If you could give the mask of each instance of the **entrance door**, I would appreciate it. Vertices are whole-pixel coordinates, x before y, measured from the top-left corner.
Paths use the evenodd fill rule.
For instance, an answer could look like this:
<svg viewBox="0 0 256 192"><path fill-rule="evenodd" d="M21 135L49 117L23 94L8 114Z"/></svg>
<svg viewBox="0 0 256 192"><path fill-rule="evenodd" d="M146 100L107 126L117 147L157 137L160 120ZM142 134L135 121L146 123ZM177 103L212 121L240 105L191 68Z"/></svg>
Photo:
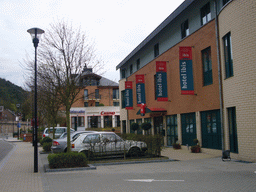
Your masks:
<svg viewBox="0 0 256 192"><path fill-rule="evenodd" d="M235 107L231 107L233 108L228 108L228 119L229 131L230 147L230 151L234 153L238 153L238 145L237 134L236 117L236 111Z"/></svg>
<svg viewBox="0 0 256 192"><path fill-rule="evenodd" d="M182 145L186 145L188 144L189 146L196 145L193 142L193 140L197 138L196 130L196 126L195 113L190 113L188 114L183 114L181 115L182 131Z"/></svg>
<svg viewBox="0 0 256 192"><path fill-rule="evenodd" d="M168 116L166 117L167 129L167 146L172 146L172 144L174 144L178 138L177 123L177 115L172 115L174 116Z"/></svg>
<svg viewBox="0 0 256 192"><path fill-rule="evenodd" d="M163 117L161 116L157 117L154 117L154 133L155 135L160 134L164 133L163 132Z"/></svg>
<svg viewBox="0 0 256 192"><path fill-rule="evenodd" d="M201 118L202 136L202 146L206 148L217 149L221 149L222 145L221 137L220 118L220 111L218 110L212 110L214 111L209 111L201 112Z"/></svg>

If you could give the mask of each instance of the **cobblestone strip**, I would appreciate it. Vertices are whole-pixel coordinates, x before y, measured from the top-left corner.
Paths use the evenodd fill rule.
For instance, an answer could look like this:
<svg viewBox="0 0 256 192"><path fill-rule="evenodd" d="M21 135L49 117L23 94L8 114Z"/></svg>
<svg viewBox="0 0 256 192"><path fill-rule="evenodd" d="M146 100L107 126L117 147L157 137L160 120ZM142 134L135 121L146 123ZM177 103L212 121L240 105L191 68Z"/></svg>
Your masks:
<svg viewBox="0 0 256 192"><path fill-rule="evenodd" d="M34 155L33 151L34 149L31 144L32 143L18 142L20 143L16 143L16 147L13 150L11 154L1 168L0 173L1 171L0 178L0 191L7 192L17 191L22 192L43 192L43 187L42 183L41 176L42 173L38 172L39 173L34 173Z"/></svg>

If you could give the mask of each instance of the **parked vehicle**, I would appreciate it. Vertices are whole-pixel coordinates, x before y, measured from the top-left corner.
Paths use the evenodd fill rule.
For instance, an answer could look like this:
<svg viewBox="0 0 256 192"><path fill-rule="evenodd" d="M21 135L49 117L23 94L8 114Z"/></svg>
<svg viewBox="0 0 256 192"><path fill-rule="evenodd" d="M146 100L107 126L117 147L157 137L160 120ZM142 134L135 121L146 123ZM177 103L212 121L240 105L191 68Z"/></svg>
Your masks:
<svg viewBox="0 0 256 192"><path fill-rule="evenodd" d="M67 132L65 132L59 137L61 138L55 139L53 140L51 150L55 153L62 152L66 152L67 150ZM70 136L71 139L69 140L73 141L78 138L80 134L89 133L93 133L96 131L75 131L71 133Z"/></svg>
<svg viewBox="0 0 256 192"><path fill-rule="evenodd" d="M55 138L59 138L61 135L62 134L65 132L67 132L67 127L55 127ZM49 130L49 128L45 128L44 132L43 133L42 138L46 137L50 137L53 138L53 129L52 126ZM75 130L71 128L70 131L72 132L76 131Z"/></svg>
<svg viewBox="0 0 256 192"><path fill-rule="evenodd" d="M96 133L91 133L81 134L75 141L71 142L71 147L72 145L71 151L82 152L91 157L93 156L104 155L113 155L124 154L124 152L129 155L135 155L137 156L141 154L147 150L147 146L145 142L140 141L124 140L113 132L98 132Z"/></svg>

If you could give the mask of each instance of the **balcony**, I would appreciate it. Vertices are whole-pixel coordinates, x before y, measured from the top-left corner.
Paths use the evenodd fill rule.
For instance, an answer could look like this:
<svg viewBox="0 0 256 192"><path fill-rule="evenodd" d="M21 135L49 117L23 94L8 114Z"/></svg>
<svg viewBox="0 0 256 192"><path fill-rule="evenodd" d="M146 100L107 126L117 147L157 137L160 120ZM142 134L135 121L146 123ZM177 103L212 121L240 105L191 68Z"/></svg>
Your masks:
<svg viewBox="0 0 256 192"><path fill-rule="evenodd" d="M85 96L84 97L84 101L94 100L97 101L101 100L101 95L89 94L91 95Z"/></svg>

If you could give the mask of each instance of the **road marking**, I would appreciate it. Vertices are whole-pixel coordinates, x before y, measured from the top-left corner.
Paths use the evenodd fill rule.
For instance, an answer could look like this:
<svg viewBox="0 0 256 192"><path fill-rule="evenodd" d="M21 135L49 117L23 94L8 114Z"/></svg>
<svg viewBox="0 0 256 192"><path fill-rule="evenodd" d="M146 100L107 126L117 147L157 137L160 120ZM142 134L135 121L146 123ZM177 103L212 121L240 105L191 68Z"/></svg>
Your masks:
<svg viewBox="0 0 256 192"><path fill-rule="evenodd" d="M127 179L125 181L141 182L151 182L155 181L166 182L183 182L186 180L162 180L148 179Z"/></svg>

